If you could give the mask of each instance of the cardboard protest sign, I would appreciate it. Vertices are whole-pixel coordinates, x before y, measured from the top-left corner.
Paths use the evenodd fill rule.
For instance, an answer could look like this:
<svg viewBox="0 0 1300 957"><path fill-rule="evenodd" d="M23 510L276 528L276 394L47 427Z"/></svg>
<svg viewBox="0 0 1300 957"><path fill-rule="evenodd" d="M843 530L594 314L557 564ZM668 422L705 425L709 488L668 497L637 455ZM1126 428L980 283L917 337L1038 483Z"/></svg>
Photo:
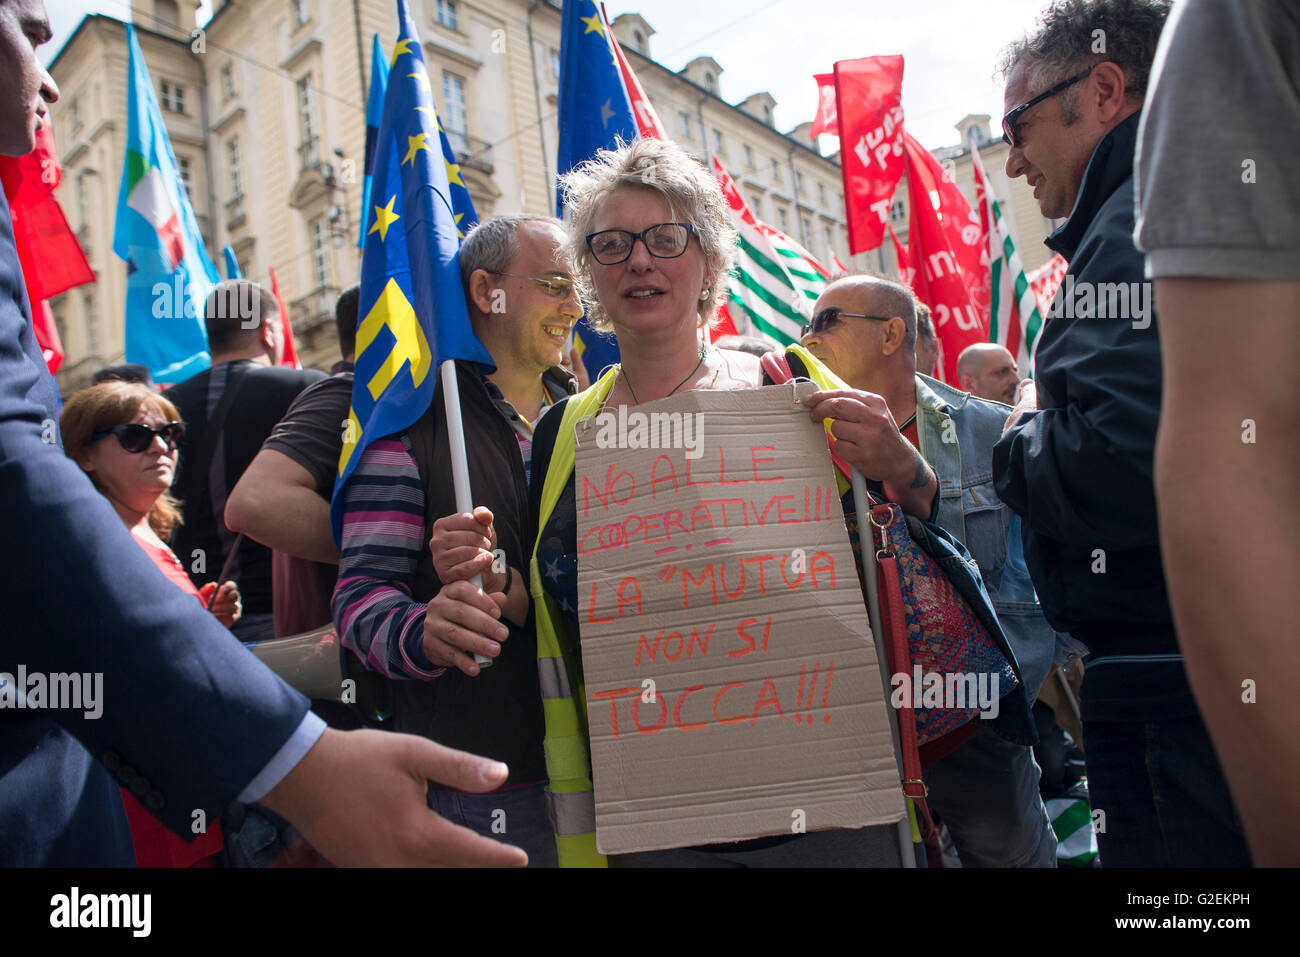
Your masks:
<svg viewBox="0 0 1300 957"><path fill-rule="evenodd" d="M577 425L575 489L578 524L578 610L591 745L598 846L603 853L621 853L896 822L905 814L892 744L886 698L823 429L793 399L804 384L731 392L691 392L630 410L606 411Z"/></svg>

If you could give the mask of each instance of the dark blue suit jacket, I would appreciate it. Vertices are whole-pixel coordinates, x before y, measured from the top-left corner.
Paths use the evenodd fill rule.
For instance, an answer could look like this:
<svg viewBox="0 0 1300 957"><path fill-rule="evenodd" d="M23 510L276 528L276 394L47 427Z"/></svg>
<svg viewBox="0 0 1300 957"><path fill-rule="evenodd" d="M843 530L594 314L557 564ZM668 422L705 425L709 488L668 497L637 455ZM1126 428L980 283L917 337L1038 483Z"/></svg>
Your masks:
<svg viewBox="0 0 1300 957"><path fill-rule="evenodd" d="M8 203L0 193L0 672L15 674L20 663L30 673L102 673L102 717L87 720L81 710L31 710L0 707L0 865L131 865L135 864L117 785L129 787L172 831L189 836L194 810L203 809L209 824L270 760L301 722L309 703L263 666L201 606L164 577L130 535L118 515L56 441L57 393L31 329L29 306L14 243Z"/></svg>

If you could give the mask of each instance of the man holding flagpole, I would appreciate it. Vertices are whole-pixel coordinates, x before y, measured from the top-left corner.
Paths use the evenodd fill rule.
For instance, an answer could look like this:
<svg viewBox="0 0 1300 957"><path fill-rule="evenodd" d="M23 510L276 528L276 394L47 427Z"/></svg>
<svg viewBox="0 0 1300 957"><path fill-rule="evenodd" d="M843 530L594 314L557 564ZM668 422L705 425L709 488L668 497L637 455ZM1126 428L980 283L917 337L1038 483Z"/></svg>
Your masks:
<svg viewBox="0 0 1300 957"><path fill-rule="evenodd" d="M128 534L115 512L60 446L55 420L58 393L35 341L6 200L0 199L0 526L27 548L0 550L0 601L8 616L0 637L0 668L10 672L21 662L30 673L73 670L103 673L104 709L96 721L69 710L3 710L0 721L0 863L7 866L129 866L135 863L118 787L129 782L154 814L177 834L189 834L199 815L211 820L232 798L259 802L293 821L319 851L338 865L523 864L522 853L450 825L425 809L423 780L432 776L458 788L487 790L502 782L506 768L411 737L327 730L308 710L308 702L254 659L202 608L165 578ZM0 154L25 155L59 91L35 55L51 33L41 0L0 0Z"/></svg>

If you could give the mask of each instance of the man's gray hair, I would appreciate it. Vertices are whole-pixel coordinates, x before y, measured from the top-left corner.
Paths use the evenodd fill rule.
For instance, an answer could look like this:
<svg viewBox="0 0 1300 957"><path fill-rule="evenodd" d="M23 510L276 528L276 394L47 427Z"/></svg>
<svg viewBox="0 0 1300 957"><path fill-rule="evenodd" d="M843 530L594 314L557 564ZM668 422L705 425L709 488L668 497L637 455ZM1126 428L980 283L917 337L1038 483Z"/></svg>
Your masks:
<svg viewBox="0 0 1300 957"><path fill-rule="evenodd" d="M462 281L468 297L470 275L476 270L482 269L495 274L507 272L518 253L517 228L525 223L537 222L551 225L563 233L565 229L564 224L554 217L526 214L513 214L494 217L481 221L470 230L462 244L460 252L460 266Z"/></svg>
<svg viewBox="0 0 1300 957"><path fill-rule="evenodd" d="M914 299L914 307L917 323L917 338L928 346L935 344L936 334L930 308L918 299Z"/></svg>
<svg viewBox="0 0 1300 957"><path fill-rule="evenodd" d="M997 71L1004 77L1023 62L1031 88L1040 92L1099 63L1108 61L1117 64L1124 72L1127 97L1140 101L1144 98L1159 37L1170 10L1170 0L1055 0L1039 17L1036 31L1009 44L1002 52ZM1068 125L1078 120L1076 86L1062 93L1063 122Z"/></svg>
<svg viewBox="0 0 1300 957"><path fill-rule="evenodd" d="M699 303L699 325L710 324L725 296L727 281L737 256L737 233L730 220L729 207L713 174L676 143L647 137L613 150L599 150L593 160L588 160L561 177L569 225L568 250L575 265L577 283L588 308L588 319L595 328L607 331L612 328L607 315L594 296L591 278L592 260L586 242L603 202L618 188L634 188L654 191L665 201L673 221L691 223L705 258L707 272L711 278L708 297Z"/></svg>

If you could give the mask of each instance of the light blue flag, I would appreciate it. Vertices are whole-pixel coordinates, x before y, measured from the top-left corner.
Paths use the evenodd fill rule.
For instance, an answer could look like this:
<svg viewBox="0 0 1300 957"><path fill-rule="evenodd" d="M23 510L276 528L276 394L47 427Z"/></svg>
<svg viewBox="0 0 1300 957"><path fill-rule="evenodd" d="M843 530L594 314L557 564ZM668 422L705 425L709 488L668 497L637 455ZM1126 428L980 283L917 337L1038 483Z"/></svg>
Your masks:
<svg viewBox="0 0 1300 957"><path fill-rule="evenodd" d="M204 302L220 278L199 234L194 214L176 173L177 165L133 26L126 25L129 52L126 147L113 244L114 253L127 262L127 290L125 308L125 361L146 365L157 382L179 382L207 368L210 362L203 319Z"/></svg>
<svg viewBox="0 0 1300 957"><path fill-rule="evenodd" d="M582 162L593 158L599 149L615 149L619 142L628 143L639 138L638 127L601 12L594 0L569 0L563 4L561 38L557 164L557 172L562 175ZM593 383L604 368L618 361L619 355L616 337L594 331L585 315L576 328L575 343ZM563 202L557 191L557 211L563 217Z"/></svg>
<svg viewBox="0 0 1300 957"><path fill-rule="evenodd" d="M336 542L341 536L341 492L371 441L405 429L417 421L433 400L438 367L446 359L470 360L488 372L495 368L492 357L471 330L459 269L459 236L449 180L460 176L438 145L438 121L419 41L404 0L397 0L399 28L379 132L362 262L352 406L345 432L331 514Z"/></svg>
<svg viewBox="0 0 1300 957"><path fill-rule="evenodd" d="M389 68L377 32L372 39L371 77L366 110L366 134L364 164L363 191L359 232L358 247L364 248L365 237L369 222L369 201L374 169L374 161L386 90Z"/></svg>
<svg viewBox="0 0 1300 957"><path fill-rule="evenodd" d="M241 279L242 275L233 248L230 244L226 244L223 248L223 254L225 265L227 279Z"/></svg>

